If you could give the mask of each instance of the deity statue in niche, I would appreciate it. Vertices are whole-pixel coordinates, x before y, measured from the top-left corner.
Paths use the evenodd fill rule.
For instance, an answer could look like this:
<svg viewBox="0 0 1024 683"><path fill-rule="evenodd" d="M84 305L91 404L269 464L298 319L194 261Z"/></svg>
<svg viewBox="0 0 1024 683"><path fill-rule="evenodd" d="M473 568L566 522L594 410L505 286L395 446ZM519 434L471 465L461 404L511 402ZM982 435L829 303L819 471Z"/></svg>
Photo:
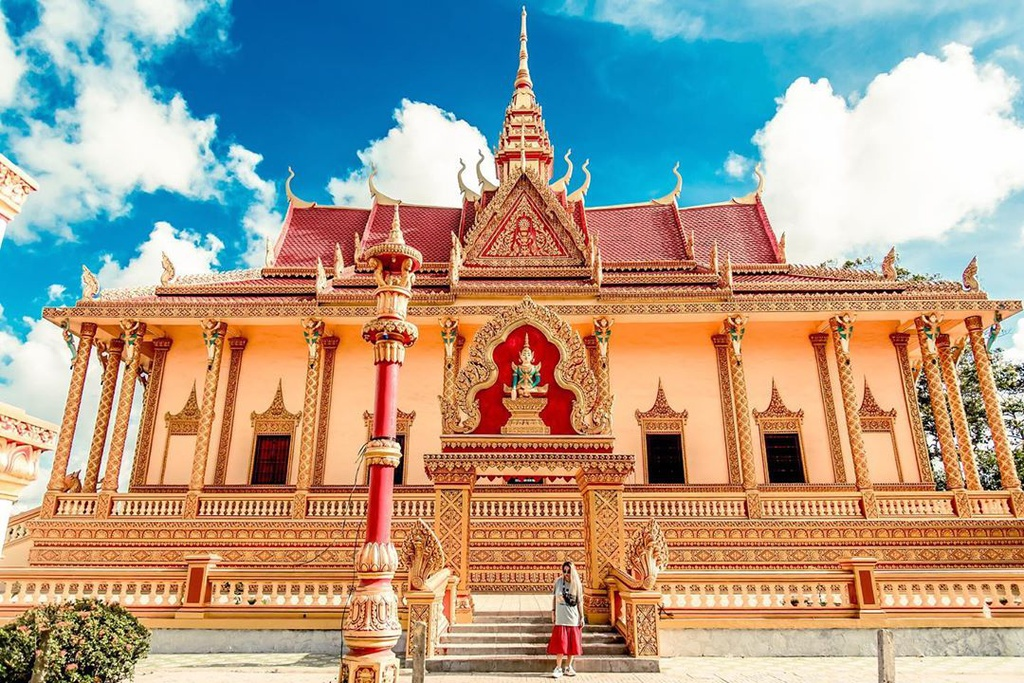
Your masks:
<svg viewBox="0 0 1024 683"><path fill-rule="evenodd" d="M529 343L529 336L527 333L524 337L524 345L519 355L519 363L512 363L512 385L503 387L505 394L510 395L513 400L521 397L529 398L535 395L545 395L548 391L548 385L541 386L541 363L534 363L535 357Z"/></svg>
<svg viewBox="0 0 1024 683"><path fill-rule="evenodd" d="M540 417L540 413L547 404L547 398L543 398L548 392L549 384L541 385L541 362L535 362L535 355L529 344L529 334L524 336L524 345L519 354L519 363L512 362L512 385L503 385L503 391L509 398L503 399L503 404L510 413L509 419L501 429L502 434L550 434L550 429Z"/></svg>

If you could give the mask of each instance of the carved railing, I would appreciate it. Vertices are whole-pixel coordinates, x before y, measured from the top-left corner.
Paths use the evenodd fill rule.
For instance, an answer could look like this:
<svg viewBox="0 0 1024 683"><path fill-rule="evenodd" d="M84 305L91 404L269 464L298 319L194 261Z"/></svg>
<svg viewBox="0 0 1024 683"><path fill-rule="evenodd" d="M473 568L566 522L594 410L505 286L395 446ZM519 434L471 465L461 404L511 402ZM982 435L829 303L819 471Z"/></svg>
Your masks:
<svg viewBox="0 0 1024 683"><path fill-rule="evenodd" d="M668 519L691 518L746 518L745 498L742 492L735 494L713 494L680 492L628 491L624 493L625 518L649 518Z"/></svg>
<svg viewBox="0 0 1024 683"><path fill-rule="evenodd" d="M519 495L515 498L497 497L485 494L479 497L474 496L470 504L470 515L474 518L556 518L583 517L582 501L577 493L574 499L567 498L559 499L540 498L532 500Z"/></svg>
<svg viewBox="0 0 1024 683"><path fill-rule="evenodd" d="M177 496L149 496L143 497L132 495L126 495L113 499L110 514L114 517L181 517L184 507L184 498Z"/></svg>
<svg viewBox="0 0 1024 683"><path fill-rule="evenodd" d="M98 494L66 494L61 494L58 498L55 515L59 517L72 516L94 516L96 512Z"/></svg>
<svg viewBox="0 0 1024 683"><path fill-rule="evenodd" d="M67 601L82 598L94 598L109 602L117 602L143 617L172 613L180 608L184 594L186 575L183 569L111 569L77 568L72 572L59 568L25 568L4 570L0 578L0 616L14 616L30 608L41 604Z"/></svg>
<svg viewBox="0 0 1024 683"><path fill-rule="evenodd" d="M293 495L277 495L273 496L265 494L250 496L228 496L216 494L212 495L206 494L199 498L198 517L268 517L287 518L292 516Z"/></svg>
<svg viewBox="0 0 1024 683"><path fill-rule="evenodd" d="M1011 508L1010 493L1006 491L984 491L982 492L970 492L970 498L973 506L972 511L974 516L979 517L998 517L1009 518L1014 517Z"/></svg>
<svg viewBox="0 0 1024 683"><path fill-rule="evenodd" d="M307 613L323 612L338 613L346 609L350 596L354 591L357 580L352 570L306 572L286 570L214 568L208 574L209 598L197 607L205 612L234 614L300 611ZM396 576L394 587L401 604L403 596L400 582Z"/></svg>
<svg viewBox="0 0 1024 683"><path fill-rule="evenodd" d="M899 518L916 517L930 517L951 518L956 517L952 494L948 492L878 492L876 496L880 517L895 517Z"/></svg>
<svg viewBox="0 0 1024 683"><path fill-rule="evenodd" d="M15 544L29 537L28 523L38 518L40 510L39 507L26 511L12 517L9 522L3 547L8 548Z"/></svg>
<svg viewBox="0 0 1024 683"><path fill-rule="evenodd" d="M761 513L763 518L862 518L861 494L857 492L846 493L840 492L803 494L791 492L764 492L760 495Z"/></svg>
<svg viewBox="0 0 1024 683"><path fill-rule="evenodd" d="M367 496L365 490L350 494L341 493L323 494L311 494L307 501L307 517L352 517L361 518L366 516ZM434 495L432 489L419 489L412 491L403 491L397 488L394 493L393 518L402 519L431 519L434 513Z"/></svg>
<svg viewBox="0 0 1024 683"><path fill-rule="evenodd" d="M931 571L927 572L893 571L876 572L882 609L888 614L934 614L990 617L1009 616L1024 617L1024 571L984 570L960 570L956 571Z"/></svg>
<svg viewBox="0 0 1024 683"><path fill-rule="evenodd" d="M719 571L666 571L659 575L659 588L662 594L661 606L667 615L676 616L851 616L858 612L853 581L853 572L841 570L804 571L800 570L764 571L723 570Z"/></svg>

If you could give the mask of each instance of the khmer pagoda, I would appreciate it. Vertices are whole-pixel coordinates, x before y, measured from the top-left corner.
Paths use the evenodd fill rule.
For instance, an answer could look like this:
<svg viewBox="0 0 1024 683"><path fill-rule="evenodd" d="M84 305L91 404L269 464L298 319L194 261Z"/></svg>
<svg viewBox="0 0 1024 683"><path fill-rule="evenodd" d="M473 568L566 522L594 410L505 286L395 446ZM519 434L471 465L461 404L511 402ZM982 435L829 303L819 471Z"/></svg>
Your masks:
<svg viewBox="0 0 1024 683"><path fill-rule="evenodd" d="M182 277L167 258L148 289L106 290L86 268L78 304L43 313L74 337L74 366L49 485L41 507L13 519L0 569L0 613L9 617L34 602L86 595L115 599L162 628L249 628L269 622L337 630L338 616L350 609L354 577L393 575L401 627L421 618L429 623L429 654L443 653L445 629L474 619L474 597L496 592L547 592L563 559L575 561L584 577L587 620L614 625L638 659L676 652L687 625L737 619L777 625L813 617L854 626L938 616L980 626L1016 623L1023 617L1024 502L993 380L986 330L1022 309L1019 301L992 300L981 290L973 260L959 282L898 279L892 250L878 272L792 264L762 202L763 179L748 195L702 206L680 206L681 176L666 195L613 206L587 206L591 175L586 162L554 179L555 151L529 71L524 11L517 71L491 169L458 172L463 204L456 208L406 204L370 179L372 207L325 206L297 198L289 187L285 223L262 268ZM982 490L954 365L964 352L977 369L1001 477L1001 490ZM394 473L384 517L392 535L372 561L363 545L372 463ZM374 409L377 375L401 368L402 384L393 397L395 456L382 455ZM937 491L917 399L919 373L929 388L946 485ZM77 424L95 423L85 470L76 478L67 471ZM87 382L103 387L97 415L79 413ZM143 404L133 459L126 452L133 401ZM406 287L412 297L388 299L385 325L377 295ZM86 371L93 353L103 362L100 376ZM393 272L382 254L406 254ZM117 486L130 463L128 488Z"/></svg>

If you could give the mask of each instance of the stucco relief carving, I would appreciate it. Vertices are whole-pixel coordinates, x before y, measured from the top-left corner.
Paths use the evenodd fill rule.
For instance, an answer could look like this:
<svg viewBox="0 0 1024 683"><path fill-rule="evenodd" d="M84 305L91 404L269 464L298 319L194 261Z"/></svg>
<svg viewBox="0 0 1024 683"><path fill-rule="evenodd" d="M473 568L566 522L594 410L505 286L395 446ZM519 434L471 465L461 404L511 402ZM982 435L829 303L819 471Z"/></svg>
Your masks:
<svg viewBox="0 0 1024 683"><path fill-rule="evenodd" d="M477 332L470 347L467 363L458 374L455 390L455 406L449 406L447 411L459 413L458 422L452 427L455 433L470 433L480 424L481 416L477 394L497 381L498 368L493 358L494 349L507 338L510 333L522 325L529 324L541 329L559 349L560 359L554 370L556 383L575 394L571 412L572 427L580 434L606 434L610 429L610 402L599 402L597 380L587 361L587 353L581 336L567 323L549 309L526 297L520 304L504 309Z"/></svg>

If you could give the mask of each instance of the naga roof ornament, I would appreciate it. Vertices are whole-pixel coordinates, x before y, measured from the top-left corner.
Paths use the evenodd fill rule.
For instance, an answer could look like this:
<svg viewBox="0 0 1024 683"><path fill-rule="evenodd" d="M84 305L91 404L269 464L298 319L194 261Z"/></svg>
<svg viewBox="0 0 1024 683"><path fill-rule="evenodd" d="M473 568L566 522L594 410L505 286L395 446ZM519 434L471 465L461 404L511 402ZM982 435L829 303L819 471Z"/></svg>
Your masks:
<svg viewBox="0 0 1024 683"><path fill-rule="evenodd" d="M893 246L883 259L881 268L883 277L887 280L897 280L898 274L896 267L897 252L895 246Z"/></svg>
<svg viewBox="0 0 1024 683"><path fill-rule="evenodd" d="M497 190L498 186L488 180L483 174L482 167L485 157L483 150L478 150L479 158L476 167L476 172L478 181L481 185L481 190L487 192L493 192Z"/></svg>
<svg viewBox="0 0 1024 683"><path fill-rule="evenodd" d="M662 205L671 205L675 204L677 199L681 192L683 180L678 170L680 165L677 161L672 170L672 172L676 177L676 185L672 192L662 197L650 200L655 204Z"/></svg>
<svg viewBox="0 0 1024 683"><path fill-rule="evenodd" d="M964 288L968 291L976 292L980 290L980 284L977 278L978 270L977 255L968 264L962 275L962 280Z"/></svg>
<svg viewBox="0 0 1024 683"><path fill-rule="evenodd" d="M786 234L787 233L783 232L780 237L778 241L778 250L780 263L786 263Z"/></svg>
<svg viewBox="0 0 1024 683"><path fill-rule="evenodd" d="M167 286L173 283L176 278L175 269L173 264L168 256L165 252L161 252L161 256L162 272L160 280L161 286Z"/></svg>
<svg viewBox="0 0 1024 683"><path fill-rule="evenodd" d="M291 167L288 167L288 177L285 182L285 191L289 204L297 208L308 208L315 207L316 203L303 200L297 197L293 192L291 188L291 180L295 177L295 173Z"/></svg>
<svg viewBox="0 0 1024 683"><path fill-rule="evenodd" d="M99 292L100 287L97 277L83 264L81 280L82 292L81 300L88 300L95 299Z"/></svg>
<svg viewBox="0 0 1024 683"><path fill-rule="evenodd" d="M379 191L374 182L374 178L377 174L377 170L375 166L371 164L371 172L368 177L368 187L374 202L380 205L396 205L401 202Z"/></svg>
<svg viewBox="0 0 1024 683"><path fill-rule="evenodd" d="M345 266L344 259L340 243L336 243L335 248L334 279L339 279Z"/></svg>
<svg viewBox="0 0 1024 683"><path fill-rule="evenodd" d="M551 190L557 193L566 191L568 184L571 179L573 171L573 165L570 158L572 149L570 148L565 154L564 159L567 165L567 170L564 176L550 185Z"/></svg>
<svg viewBox="0 0 1024 683"><path fill-rule="evenodd" d="M759 163L755 165L754 174L757 179L757 186L755 190L741 197L733 198L732 202L738 204L745 204L749 205L756 204L763 194L765 183L765 177L763 172L762 165Z"/></svg>
<svg viewBox="0 0 1024 683"><path fill-rule="evenodd" d="M465 162L461 158L459 159L460 169L457 176L459 187L465 201L474 202L478 201L482 196L468 187L463 180L463 174L466 169Z"/></svg>
<svg viewBox="0 0 1024 683"><path fill-rule="evenodd" d="M585 177L584 181L580 188L568 195L567 200L569 202L578 202L583 200L589 188L591 181L591 175L588 169L589 165L589 159L584 161L581 169Z"/></svg>

